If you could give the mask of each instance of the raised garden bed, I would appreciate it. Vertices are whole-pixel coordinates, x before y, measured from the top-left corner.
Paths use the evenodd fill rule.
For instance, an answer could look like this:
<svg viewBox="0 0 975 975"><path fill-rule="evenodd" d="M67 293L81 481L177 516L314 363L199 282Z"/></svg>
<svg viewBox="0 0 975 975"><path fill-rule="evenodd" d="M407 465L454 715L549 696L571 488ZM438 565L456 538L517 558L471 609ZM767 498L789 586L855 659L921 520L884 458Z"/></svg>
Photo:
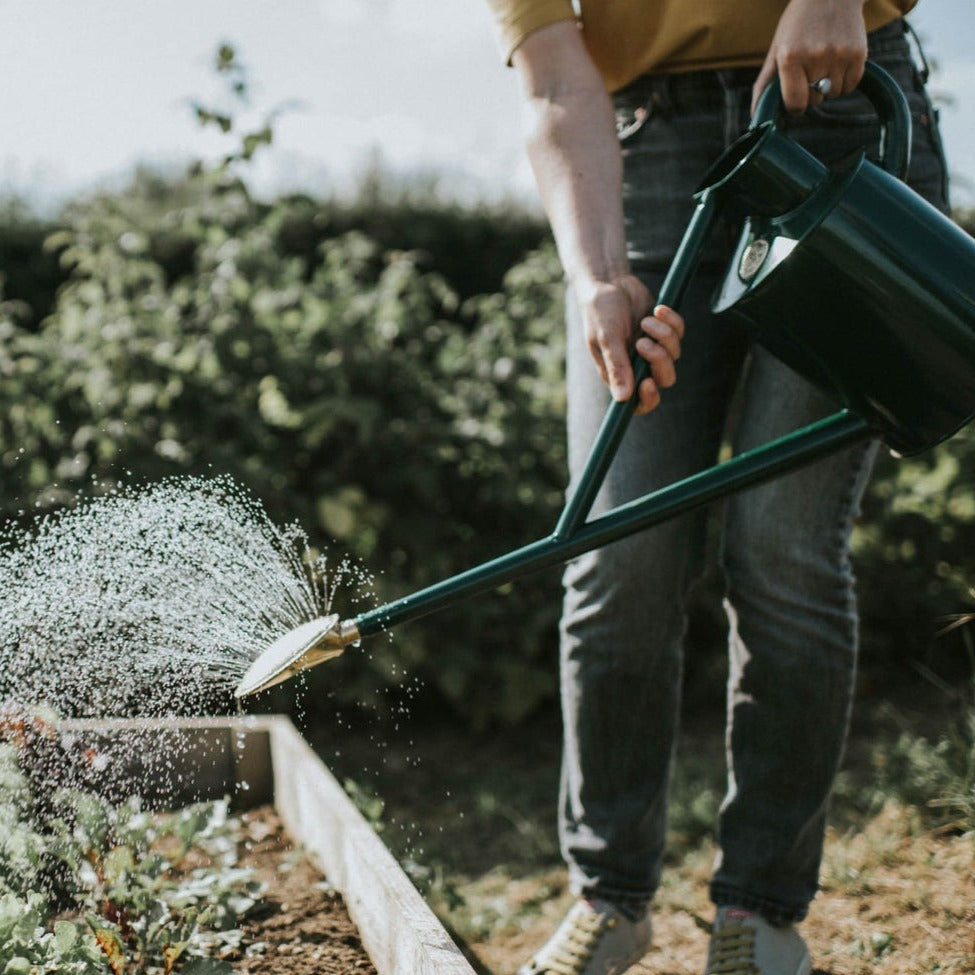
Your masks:
<svg viewBox="0 0 975 975"><path fill-rule="evenodd" d="M348 798L339 784L287 719L275 716L233 719L66 721L59 726L77 739L71 753L83 756L93 749L108 759L97 772L112 792L136 791L157 806L173 806L229 796L238 812L272 803L284 829L342 897L365 949L379 975L474 975L472 968L371 827ZM282 971L289 970L287 957L281 957Z"/></svg>

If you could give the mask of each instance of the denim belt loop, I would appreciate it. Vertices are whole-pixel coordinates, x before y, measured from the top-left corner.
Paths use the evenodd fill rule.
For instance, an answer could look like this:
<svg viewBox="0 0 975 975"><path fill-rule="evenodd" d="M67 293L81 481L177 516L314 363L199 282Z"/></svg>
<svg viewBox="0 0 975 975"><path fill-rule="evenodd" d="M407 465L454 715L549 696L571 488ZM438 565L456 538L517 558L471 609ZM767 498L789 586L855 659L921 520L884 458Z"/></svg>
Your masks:
<svg viewBox="0 0 975 975"><path fill-rule="evenodd" d="M729 147L748 125L751 87L754 73L731 69L715 71L718 81L723 93L724 107L724 146Z"/></svg>
<svg viewBox="0 0 975 975"><path fill-rule="evenodd" d="M660 75L653 77L650 94L650 99L655 111L666 113L673 110L673 92L672 87L673 75Z"/></svg>

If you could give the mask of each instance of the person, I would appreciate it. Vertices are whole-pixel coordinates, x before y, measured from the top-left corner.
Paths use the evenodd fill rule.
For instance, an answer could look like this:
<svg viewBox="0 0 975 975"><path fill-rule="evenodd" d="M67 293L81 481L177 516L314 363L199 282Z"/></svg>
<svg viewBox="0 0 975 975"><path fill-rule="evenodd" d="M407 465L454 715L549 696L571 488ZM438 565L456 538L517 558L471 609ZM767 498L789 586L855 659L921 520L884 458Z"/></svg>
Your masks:
<svg viewBox="0 0 975 975"><path fill-rule="evenodd" d="M713 161L746 128L760 94L777 75L790 136L828 163L863 145L876 159L880 132L872 107L856 90L868 56L891 74L906 95L913 118L911 186L944 212L948 207L945 164L920 50L904 18L914 0L759 0L745 8L731 0L582 0L577 11L570 0L489 0L505 59L516 68L526 108L528 154L567 280L567 374L570 492L610 399L635 401L635 413L592 511L596 514L711 465L720 451L735 396L734 449L740 452L817 420L837 408L830 398L710 313L709 299L728 262L733 239L715 233L680 309L654 307L655 296L692 211L692 194ZM729 633L726 746L729 783L716 826L719 851L708 890L716 909L707 962L709 975L807 975L811 958L798 928L816 892L828 800L844 746L854 687L858 630L848 539L876 449L866 443L729 498L724 515L722 554ZM651 942L650 902L660 881L668 786L679 710L687 593L703 563L705 513L696 511L577 558L565 569L560 651L564 752L559 807L560 842L576 901L547 943L520 970L520 975L616 975L645 954ZM650 366L637 391L630 359L635 350Z"/></svg>

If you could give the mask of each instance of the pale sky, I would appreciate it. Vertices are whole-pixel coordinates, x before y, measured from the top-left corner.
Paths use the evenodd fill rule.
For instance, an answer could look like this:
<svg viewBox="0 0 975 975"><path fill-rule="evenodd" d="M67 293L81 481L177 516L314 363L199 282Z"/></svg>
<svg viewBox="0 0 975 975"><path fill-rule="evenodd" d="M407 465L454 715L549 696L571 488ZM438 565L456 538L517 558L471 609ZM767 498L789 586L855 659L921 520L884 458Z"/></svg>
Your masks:
<svg viewBox="0 0 975 975"><path fill-rule="evenodd" d="M104 179L117 178L139 160L174 163L218 151L220 143L200 130L188 109L191 98L212 99L219 90L210 64L218 42L232 42L251 72L256 113L288 101L300 101L277 121L275 148L262 156L255 178L259 187L299 186L320 193L351 187L376 150L395 172L440 171L450 192L490 197L512 192L532 200L533 191L521 144L518 101L514 73L500 64L485 0L172 0L0 0L2 87L0 192L18 192L45 206ZM947 97L941 115L958 203L975 204L975 0L922 0L912 19L936 68L931 90Z"/></svg>

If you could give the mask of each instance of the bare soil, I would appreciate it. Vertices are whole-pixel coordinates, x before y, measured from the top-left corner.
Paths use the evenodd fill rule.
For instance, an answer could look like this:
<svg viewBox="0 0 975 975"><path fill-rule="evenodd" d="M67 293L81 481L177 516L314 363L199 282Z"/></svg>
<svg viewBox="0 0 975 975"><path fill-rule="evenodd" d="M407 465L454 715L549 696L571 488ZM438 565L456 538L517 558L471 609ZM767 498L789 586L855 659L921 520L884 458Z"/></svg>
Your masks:
<svg viewBox="0 0 975 975"><path fill-rule="evenodd" d="M801 929L814 958L815 975L969 975L975 971L975 837L919 831L914 811L893 803L855 835L829 834L824 865L823 889ZM240 865L252 868L268 888L264 908L244 924L246 950L232 964L241 975L376 975L340 896L287 837L273 808L263 807L242 816L245 830ZM705 895L713 850L706 844L678 864L672 864L655 906L653 949L631 971L631 975L698 975L704 968L711 908ZM461 887L470 900L504 896L513 924L498 923L485 939L473 938L464 945L477 969L497 975L513 972L548 935L571 901L560 869L547 874L505 879L494 892L484 887L484 878Z"/></svg>
<svg viewBox="0 0 975 975"><path fill-rule="evenodd" d="M363 947L356 928L339 893L332 888L305 855L292 844L272 807L264 806L242 815L244 835L241 841L240 866L252 869L267 888L263 905L242 925L244 932L243 949L237 958L230 958L235 972L245 975L375 975L376 970Z"/></svg>

